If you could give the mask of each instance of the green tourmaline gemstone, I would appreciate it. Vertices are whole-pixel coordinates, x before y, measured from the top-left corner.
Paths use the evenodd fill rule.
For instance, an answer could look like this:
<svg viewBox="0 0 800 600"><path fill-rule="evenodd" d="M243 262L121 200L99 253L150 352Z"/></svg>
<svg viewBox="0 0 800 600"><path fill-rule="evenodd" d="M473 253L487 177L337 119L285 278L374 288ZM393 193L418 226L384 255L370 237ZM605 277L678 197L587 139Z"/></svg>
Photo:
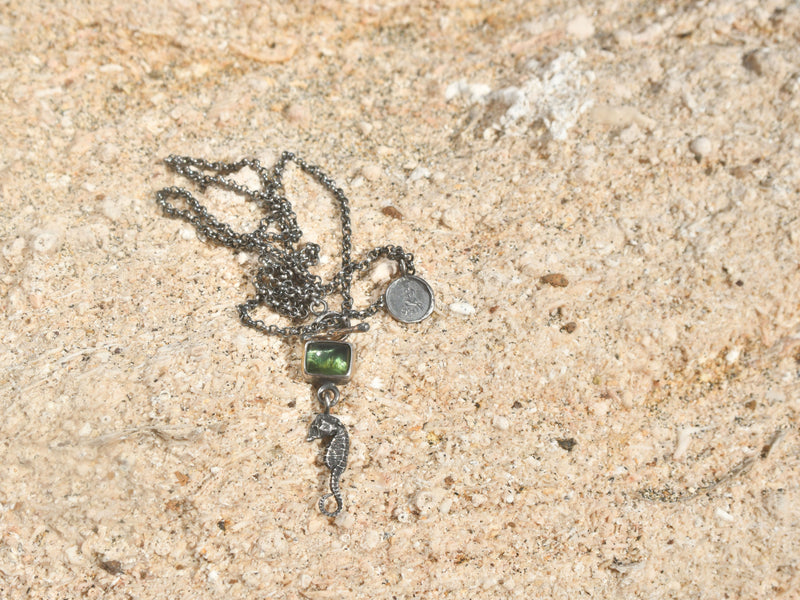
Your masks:
<svg viewBox="0 0 800 600"><path fill-rule="evenodd" d="M313 341L307 343L305 351L305 370L308 375L323 377L340 377L345 376L349 373L352 357L351 347L348 343L331 341Z"/></svg>

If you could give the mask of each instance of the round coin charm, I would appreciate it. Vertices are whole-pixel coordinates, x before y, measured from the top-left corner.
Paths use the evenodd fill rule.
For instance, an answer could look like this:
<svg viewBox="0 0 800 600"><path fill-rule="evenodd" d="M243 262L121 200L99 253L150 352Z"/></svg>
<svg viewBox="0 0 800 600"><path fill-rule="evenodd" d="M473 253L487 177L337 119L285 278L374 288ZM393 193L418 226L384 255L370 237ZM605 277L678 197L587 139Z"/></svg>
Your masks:
<svg viewBox="0 0 800 600"><path fill-rule="evenodd" d="M404 275L391 283L386 290L385 295L386 308L393 318L405 323L415 323L423 320L432 313L434 306L434 298L432 289L426 281L419 277L411 275Z"/></svg>

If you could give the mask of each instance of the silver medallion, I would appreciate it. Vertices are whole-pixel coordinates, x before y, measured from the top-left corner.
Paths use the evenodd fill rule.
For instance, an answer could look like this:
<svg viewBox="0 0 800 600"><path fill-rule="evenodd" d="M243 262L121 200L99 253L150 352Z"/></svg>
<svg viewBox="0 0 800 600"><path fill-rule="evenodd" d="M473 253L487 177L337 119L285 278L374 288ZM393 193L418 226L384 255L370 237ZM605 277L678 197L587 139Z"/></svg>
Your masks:
<svg viewBox="0 0 800 600"><path fill-rule="evenodd" d="M404 275L390 283L385 293L386 309L396 319L405 323L413 323L420 322L431 314L434 308L434 299L433 290L427 282L419 277L411 275Z"/></svg>

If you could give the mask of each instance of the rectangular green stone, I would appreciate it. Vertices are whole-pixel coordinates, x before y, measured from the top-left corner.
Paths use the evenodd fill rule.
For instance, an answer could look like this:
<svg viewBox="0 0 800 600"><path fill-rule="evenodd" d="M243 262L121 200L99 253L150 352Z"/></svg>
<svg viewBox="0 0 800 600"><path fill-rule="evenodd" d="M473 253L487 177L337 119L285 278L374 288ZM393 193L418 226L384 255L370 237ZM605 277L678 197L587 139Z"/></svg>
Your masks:
<svg viewBox="0 0 800 600"><path fill-rule="evenodd" d="M304 362L304 373L308 378L318 380L345 381L349 379L352 367L352 359L353 355L351 343L336 341L318 341L312 340L305 343Z"/></svg>

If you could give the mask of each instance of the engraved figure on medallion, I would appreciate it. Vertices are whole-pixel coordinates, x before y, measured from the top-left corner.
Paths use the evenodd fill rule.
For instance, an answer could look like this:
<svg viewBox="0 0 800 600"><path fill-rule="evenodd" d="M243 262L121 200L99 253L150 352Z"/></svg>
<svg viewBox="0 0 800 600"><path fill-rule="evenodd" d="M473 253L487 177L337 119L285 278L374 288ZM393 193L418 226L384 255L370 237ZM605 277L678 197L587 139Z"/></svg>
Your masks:
<svg viewBox="0 0 800 600"><path fill-rule="evenodd" d="M425 311L423 299L418 296L417 291L410 285L404 288L403 303L401 310L405 318L410 319L418 318Z"/></svg>

